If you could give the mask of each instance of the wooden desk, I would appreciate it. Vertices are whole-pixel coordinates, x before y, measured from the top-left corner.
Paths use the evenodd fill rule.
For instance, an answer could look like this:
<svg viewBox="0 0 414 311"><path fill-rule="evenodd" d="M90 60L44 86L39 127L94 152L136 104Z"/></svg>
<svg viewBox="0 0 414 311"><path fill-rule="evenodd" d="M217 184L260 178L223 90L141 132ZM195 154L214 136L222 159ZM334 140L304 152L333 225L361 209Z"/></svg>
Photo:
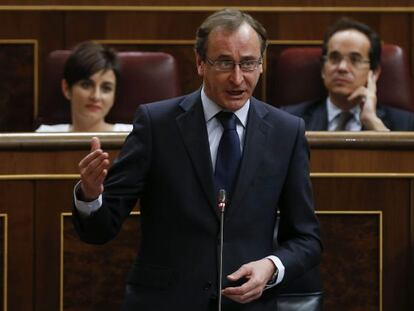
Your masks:
<svg viewBox="0 0 414 311"><path fill-rule="evenodd" d="M88 151L91 134L0 134L0 272L0 305L5 310L34 310L38 311L73 310L116 310L122 300L125 276L139 243L139 213L135 212L126 222L119 236L105 246L90 246L79 241L72 228L70 217L72 189L78 178L77 163ZM414 133L330 133L314 132L307 134L311 150L311 171L316 207L320 220L325 248L322 266L326 296L325 310L361 310L408 311L413 304L412 295L414 288L409 281L413 280L414 212ZM114 159L126 135L111 133L100 135L103 147Z"/></svg>

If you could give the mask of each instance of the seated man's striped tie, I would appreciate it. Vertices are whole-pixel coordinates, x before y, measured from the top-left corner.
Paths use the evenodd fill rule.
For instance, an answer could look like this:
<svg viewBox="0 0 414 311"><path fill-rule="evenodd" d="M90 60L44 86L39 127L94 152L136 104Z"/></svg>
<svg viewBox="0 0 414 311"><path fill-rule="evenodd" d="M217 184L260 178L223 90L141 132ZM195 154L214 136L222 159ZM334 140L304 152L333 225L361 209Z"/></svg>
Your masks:
<svg viewBox="0 0 414 311"><path fill-rule="evenodd" d="M351 112L347 111L342 111L342 112L338 114L338 121L335 131L342 131L346 130L346 126L347 124L353 116L353 115Z"/></svg>

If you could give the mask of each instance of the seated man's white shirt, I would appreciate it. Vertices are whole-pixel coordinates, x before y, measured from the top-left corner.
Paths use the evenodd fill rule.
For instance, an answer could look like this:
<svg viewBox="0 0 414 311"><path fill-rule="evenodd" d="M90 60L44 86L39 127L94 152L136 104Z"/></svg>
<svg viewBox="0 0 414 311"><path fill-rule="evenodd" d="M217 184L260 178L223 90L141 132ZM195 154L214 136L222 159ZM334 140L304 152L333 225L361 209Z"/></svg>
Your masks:
<svg viewBox="0 0 414 311"><path fill-rule="evenodd" d="M329 97L328 97L326 101L327 112L328 116L328 129L329 131L333 131L337 128L339 119L338 117L342 110L333 104ZM352 114L352 118L346 123L345 130L350 131L361 131L362 127L362 125L360 119L360 115L361 109L359 105L356 106L349 110Z"/></svg>

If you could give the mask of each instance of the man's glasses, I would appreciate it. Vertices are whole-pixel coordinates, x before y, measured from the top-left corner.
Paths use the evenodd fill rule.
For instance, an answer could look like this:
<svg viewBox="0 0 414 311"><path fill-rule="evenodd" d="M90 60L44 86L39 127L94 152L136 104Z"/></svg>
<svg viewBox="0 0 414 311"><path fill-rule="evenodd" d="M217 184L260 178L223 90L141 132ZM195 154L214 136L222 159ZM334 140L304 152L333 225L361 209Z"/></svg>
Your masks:
<svg viewBox="0 0 414 311"><path fill-rule="evenodd" d="M218 71L224 72L228 72L233 71L236 65L238 65L243 72L251 72L255 70L262 64L262 60L261 59L257 60L245 60L238 63L237 63L232 60L212 60L207 57L206 58L207 62L212 66Z"/></svg>
<svg viewBox="0 0 414 311"><path fill-rule="evenodd" d="M364 66L365 65L370 63L370 60L366 59L363 58L360 54L352 53L348 55L343 55L339 53L333 52L323 57L323 60L327 62L332 65L338 65L344 60L349 64L354 67L356 68L360 68Z"/></svg>

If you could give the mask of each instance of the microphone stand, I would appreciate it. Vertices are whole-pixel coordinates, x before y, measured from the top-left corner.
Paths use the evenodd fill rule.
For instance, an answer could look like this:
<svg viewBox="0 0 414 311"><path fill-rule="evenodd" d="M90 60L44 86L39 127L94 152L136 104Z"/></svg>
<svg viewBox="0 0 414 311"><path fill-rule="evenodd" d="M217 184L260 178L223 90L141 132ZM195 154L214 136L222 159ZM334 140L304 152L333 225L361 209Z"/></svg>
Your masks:
<svg viewBox="0 0 414 311"><path fill-rule="evenodd" d="M218 294L218 311L221 311L222 299L222 295L221 293L222 289L222 285L223 263L223 248L224 226L224 214L226 206L226 192L224 189L220 189L218 195L218 208L220 212L220 232L219 253L219 280L218 285L219 283Z"/></svg>

